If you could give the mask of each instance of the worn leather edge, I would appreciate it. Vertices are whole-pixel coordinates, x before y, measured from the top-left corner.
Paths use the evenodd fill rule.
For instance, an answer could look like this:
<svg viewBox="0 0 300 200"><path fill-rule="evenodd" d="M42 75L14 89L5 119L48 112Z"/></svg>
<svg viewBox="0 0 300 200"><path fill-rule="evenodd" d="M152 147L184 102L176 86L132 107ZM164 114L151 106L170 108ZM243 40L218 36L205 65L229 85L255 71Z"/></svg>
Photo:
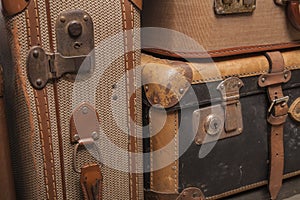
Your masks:
<svg viewBox="0 0 300 200"><path fill-rule="evenodd" d="M0 98L3 98L4 94L4 87L3 72L3 68L1 62L0 64Z"/></svg>
<svg viewBox="0 0 300 200"><path fill-rule="evenodd" d="M300 46L300 41L297 41L293 42L276 44L260 45L256 46L252 46L236 47L217 50L215 50L204 52L183 52L175 51L171 52L171 51L153 48L149 48L143 49L144 51L152 53L170 57L177 58L208 58L212 57L214 58L221 57L238 55L245 54L262 52L269 51L280 50L292 48Z"/></svg>
<svg viewBox="0 0 300 200"><path fill-rule="evenodd" d="M65 172L64 155L63 144L63 140L61 126L61 122L59 104L58 89L58 85L57 80L54 80L53 83L54 100L55 104L56 122L57 126L57 130L59 147L60 167L61 175L62 191L63 199L66 200L67 198L66 183ZM54 27L52 27L51 14L50 4L49 0L45 0L46 12L48 29L49 39L49 46L51 53L55 53L54 47L54 43L52 31Z"/></svg>
<svg viewBox="0 0 300 200"><path fill-rule="evenodd" d="M2 0L3 9L6 15L11 16L15 15L25 10L28 6L30 2L30 0L26 1L27 0Z"/></svg>
<svg viewBox="0 0 300 200"><path fill-rule="evenodd" d="M137 165L138 160L136 155L138 149L137 144L137 132L135 123L137 118L136 106L135 77L134 69L135 65L135 59L136 59L134 51L134 34L133 30L134 26L134 7L130 0L120 0L122 12L123 21L124 41L124 49L125 53L124 56L126 76L126 84L127 86L126 97L128 104L128 115L127 113L128 119L128 127L130 132L129 137L128 145L129 157L129 170L130 168L129 177L129 189L130 199L134 200L138 200L139 196L139 183L137 171L138 163Z"/></svg>
<svg viewBox="0 0 300 200"><path fill-rule="evenodd" d="M248 185L223 193L208 197L204 198L207 200L213 200L220 199L237 194L254 189L260 187L265 186L269 183L267 182L269 181L266 180L262 181ZM178 196L179 194L178 192L174 193L166 193L156 190L145 190L145 196L146 200L147 200L147 197L149 194L150 193L151 198L152 196L151 200L156 198L153 198L153 195L164 196L170 196L173 198L169 198L165 200L175 200ZM300 175L300 171L296 171L294 172L288 173L283 176L284 179L288 179ZM160 200L164 200L164 199L157 198Z"/></svg>
<svg viewBox="0 0 300 200"><path fill-rule="evenodd" d="M169 65L161 64L156 64L150 63L144 66L142 70L143 84L145 89L145 93L147 98L152 105L158 105L167 108L171 107L177 104L191 86L193 73L191 68L186 63L182 62L174 62Z"/></svg>
<svg viewBox="0 0 300 200"><path fill-rule="evenodd" d="M295 121L300 122L300 97L298 97L291 105L289 111L290 116L295 120Z"/></svg>
<svg viewBox="0 0 300 200"><path fill-rule="evenodd" d="M39 125L39 130L42 149L41 149L43 156L44 180L45 184L46 198L49 199L57 199L56 180L54 161L53 149L52 142L52 137L50 121L48 102L47 96L47 92L46 88L41 90L37 90L33 89L34 94L35 98L36 108L38 116L37 120ZM28 32L28 41L29 47L36 45L41 45L39 23L39 14L36 0L31 0L25 12Z"/></svg>
<svg viewBox="0 0 300 200"><path fill-rule="evenodd" d="M149 116L150 124L149 122L150 140L150 190L158 191L166 193L177 193L179 184L178 182L179 174L178 167L179 169L178 153L179 155L178 140L173 137L178 137L178 116L177 111L170 112L166 113L163 110L154 109L149 111ZM165 148L167 144L169 148ZM159 152L161 150L164 152Z"/></svg>
<svg viewBox="0 0 300 200"><path fill-rule="evenodd" d="M143 0L129 0L138 8L140 9L138 10L142 10L143 2Z"/></svg>
<svg viewBox="0 0 300 200"><path fill-rule="evenodd" d="M82 191L83 191L84 199L89 200L102 200L103 188L103 178L101 168L98 164L89 164L81 168L80 182Z"/></svg>
<svg viewBox="0 0 300 200"><path fill-rule="evenodd" d="M229 59L224 61L206 62L200 63L179 61L175 62L171 60L158 58L144 54L142 54L142 65L143 69L142 74L143 83L160 83L158 84L147 84L143 86L148 100L153 106L157 104L165 108L169 108L177 104L189 88L185 82L189 82L191 84L198 84L224 80L225 79L233 76L241 78L261 75L263 74L267 74L269 70L269 64L267 59L264 55L232 59ZM300 50L295 50L282 53L285 63L285 70L293 70L300 69ZM186 66L187 71L192 70L192 79L188 73L182 73L181 67L177 66ZM170 95L170 91L158 85L168 86L174 90L176 94ZM174 80L175 71L182 75L179 80ZM170 96L175 96L176 98L170 100ZM178 88L182 89L180 93Z"/></svg>
<svg viewBox="0 0 300 200"><path fill-rule="evenodd" d="M9 135L7 122L6 118L5 109L6 104L5 104L3 96L4 94L4 89L3 70L1 64L0 67L0 166L1 164L0 178L1 182L0 183L0 199L13 200L17 199L16 198L15 190L14 185L14 181L12 171L11 155L9 145ZM1 15L2 20L1 21L3 20L2 16Z"/></svg>

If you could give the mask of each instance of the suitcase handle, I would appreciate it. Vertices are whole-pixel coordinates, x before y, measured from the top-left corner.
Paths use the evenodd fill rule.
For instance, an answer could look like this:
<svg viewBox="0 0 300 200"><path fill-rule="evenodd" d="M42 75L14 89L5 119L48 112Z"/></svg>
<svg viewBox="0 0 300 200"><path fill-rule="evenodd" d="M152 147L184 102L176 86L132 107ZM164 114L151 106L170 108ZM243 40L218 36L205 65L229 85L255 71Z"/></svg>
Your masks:
<svg viewBox="0 0 300 200"><path fill-rule="evenodd" d="M287 14L290 21L295 28L300 31L300 15L299 4L299 0L293 0L295 1L290 1L287 6Z"/></svg>

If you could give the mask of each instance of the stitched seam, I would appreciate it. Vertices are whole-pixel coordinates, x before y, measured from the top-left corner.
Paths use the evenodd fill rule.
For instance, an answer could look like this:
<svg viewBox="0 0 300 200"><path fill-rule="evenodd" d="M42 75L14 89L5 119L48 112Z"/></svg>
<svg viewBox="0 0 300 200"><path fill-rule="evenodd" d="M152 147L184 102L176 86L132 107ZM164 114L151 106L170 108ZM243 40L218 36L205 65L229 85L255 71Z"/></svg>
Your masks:
<svg viewBox="0 0 300 200"><path fill-rule="evenodd" d="M133 88L136 89L136 73L134 69L136 65L135 60L136 59L134 49L134 33L133 31L135 30L132 30L132 35L131 33L132 39L132 64L133 76ZM139 161L137 156L137 158L136 163L135 161L136 169L136 177L135 175L136 183L136 187L137 199L139 196L139 192L138 177L137 175L138 163L137 161ZM135 130L136 136L134 140L135 150L134 154L138 152L137 142L138 132L137 127L137 123L135 126ZM133 6L134 5L130 4L131 14L131 20L132 26L134 29L134 13ZM137 109L136 97L134 100L134 110L135 122L136 124L138 119L137 116ZM135 90L134 92L136 93Z"/></svg>
<svg viewBox="0 0 300 200"><path fill-rule="evenodd" d="M199 52L186 52L174 51L173 54L171 52L158 49L154 49L154 51L161 52L162 52L168 55L178 54L189 55L215 55L232 52L237 52L242 51L240 52L247 50L253 50L267 48L276 47L281 48L279 47L284 47L290 45L295 44L295 48L296 47L300 45L298 42L297 44L293 43L281 43L279 44L275 44L265 45L253 47L246 47L234 49L230 49L218 51Z"/></svg>
<svg viewBox="0 0 300 200"><path fill-rule="evenodd" d="M45 153L46 153L44 145L44 139L41 115L40 107L40 103L38 99L38 94L36 90L33 90L34 92L36 104L37 114L38 115L39 131L41 139L41 144L43 156L43 165L45 177L45 182L47 199L50 199L49 182L48 178L47 165ZM53 181L54 199L56 199L56 190L55 179L53 175L54 173L53 149L52 148L51 133L48 110L48 103L46 91L47 90L43 89L43 94L45 101L46 112L47 124L48 137L49 141L50 155L50 161L52 165L51 168L51 172L53 177ZM40 37L39 32L40 34L39 25L39 20L38 15L37 4L36 0L34 0L35 19L37 25L36 29L37 33L37 40L39 45L40 43ZM26 11L26 15L28 27L27 29L28 33L29 47L32 47L31 30L30 32L31 24L29 18L29 13L27 9Z"/></svg>
<svg viewBox="0 0 300 200"><path fill-rule="evenodd" d="M178 118L177 111L175 111L174 116L174 150L175 154L174 152L175 157L174 158L175 160L173 164L174 172L174 192L177 192L178 184L178 159L177 161L178 155L178 142L176 138L177 134L178 127L177 116Z"/></svg>
<svg viewBox="0 0 300 200"><path fill-rule="evenodd" d="M266 73L269 71L256 71L258 72L253 72L237 74L232 74L224 76L219 76L211 78L197 80L193 80L192 83L201 83L209 81L216 81L221 79L225 79L229 77L235 76L244 77L242 76L247 76L252 75L250 76L260 75L264 73ZM294 70L299 68L299 66L289 66L285 68L288 70Z"/></svg>
<svg viewBox="0 0 300 200"><path fill-rule="evenodd" d="M152 142L153 129L151 119L152 119L151 115L152 117L152 111L153 110L149 109L149 128L150 136L149 134L150 140L150 189L153 189L153 140Z"/></svg>
<svg viewBox="0 0 300 200"><path fill-rule="evenodd" d="M128 116L127 114L128 125L128 129L130 132L130 99L129 83L128 68L129 70L128 56L128 52L127 54L128 48L127 49L128 41L127 36L128 38L128 36L126 32L127 30L127 23L126 25L127 20L126 13L125 0L122 0L121 3L123 19L124 33L124 42L125 58L126 76L127 99L128 103L127 110ZM129 179L130 185L130 195L132 198L133 194L133 188L132 190L133 182L133 177L132 173L129 172L130 181ZM131 141L129 141L129 168L131 168L132 161L131 148Z"/></svg>
<svg viewBox="0 0 300 200"><path fill-rule="evenodd" d="M223 76L219 76L211 78L197 80L193 80L192 83L199 83L209 81L214 81L222 79L225 79L229 77L236 76L240 76L238 77L245 76L253 75L251 76L260 75L263 73L267 73L267 71L259 71L257 72L253 72L238 74L234 74Z"/></svg>

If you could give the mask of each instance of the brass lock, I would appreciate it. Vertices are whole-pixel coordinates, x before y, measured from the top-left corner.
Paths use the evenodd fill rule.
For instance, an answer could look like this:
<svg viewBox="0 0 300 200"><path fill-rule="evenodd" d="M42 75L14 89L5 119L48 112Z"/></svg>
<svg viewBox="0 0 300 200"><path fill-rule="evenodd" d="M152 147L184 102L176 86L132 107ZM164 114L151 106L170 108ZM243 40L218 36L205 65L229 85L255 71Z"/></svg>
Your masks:
<svg viewBox="0 0 300 200"><path fill-rule="evenodd" d="M217 105L213 105L209 107L202 108L194 111L193 116L193 129L195 136L195 143L198 145L216 141L222 139L235 136L241 134L243 130L243 125L241 104L239 100L240 96L239 91L243 84L242 80L236 77L232 77L227 79L220 83L216 89L221 93L222 97L222 103Z"/></svg>
<svg viewBox="0 0 300 200"><path fill-rule="evenodd" d="M214 6L215 10L215 13L221 15L227 14L246 13L252 13L256 8L256 0L215 0Z"/></svg>

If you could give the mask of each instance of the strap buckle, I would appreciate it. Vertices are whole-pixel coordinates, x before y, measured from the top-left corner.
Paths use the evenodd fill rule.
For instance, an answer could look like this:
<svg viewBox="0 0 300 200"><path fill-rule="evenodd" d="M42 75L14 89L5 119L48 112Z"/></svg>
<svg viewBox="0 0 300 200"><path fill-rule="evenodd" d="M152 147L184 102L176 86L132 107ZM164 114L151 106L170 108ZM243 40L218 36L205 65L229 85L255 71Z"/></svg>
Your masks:
<svg viewBox="0 0 300 200"><path fill-rule="evenodd" d="M270 114L273 109L275 105L281 104L281 106L285 106L289 100L289 96L286 96L281 98L275 99L273 100L268 110L268 114L269 112Z"/></svg>

